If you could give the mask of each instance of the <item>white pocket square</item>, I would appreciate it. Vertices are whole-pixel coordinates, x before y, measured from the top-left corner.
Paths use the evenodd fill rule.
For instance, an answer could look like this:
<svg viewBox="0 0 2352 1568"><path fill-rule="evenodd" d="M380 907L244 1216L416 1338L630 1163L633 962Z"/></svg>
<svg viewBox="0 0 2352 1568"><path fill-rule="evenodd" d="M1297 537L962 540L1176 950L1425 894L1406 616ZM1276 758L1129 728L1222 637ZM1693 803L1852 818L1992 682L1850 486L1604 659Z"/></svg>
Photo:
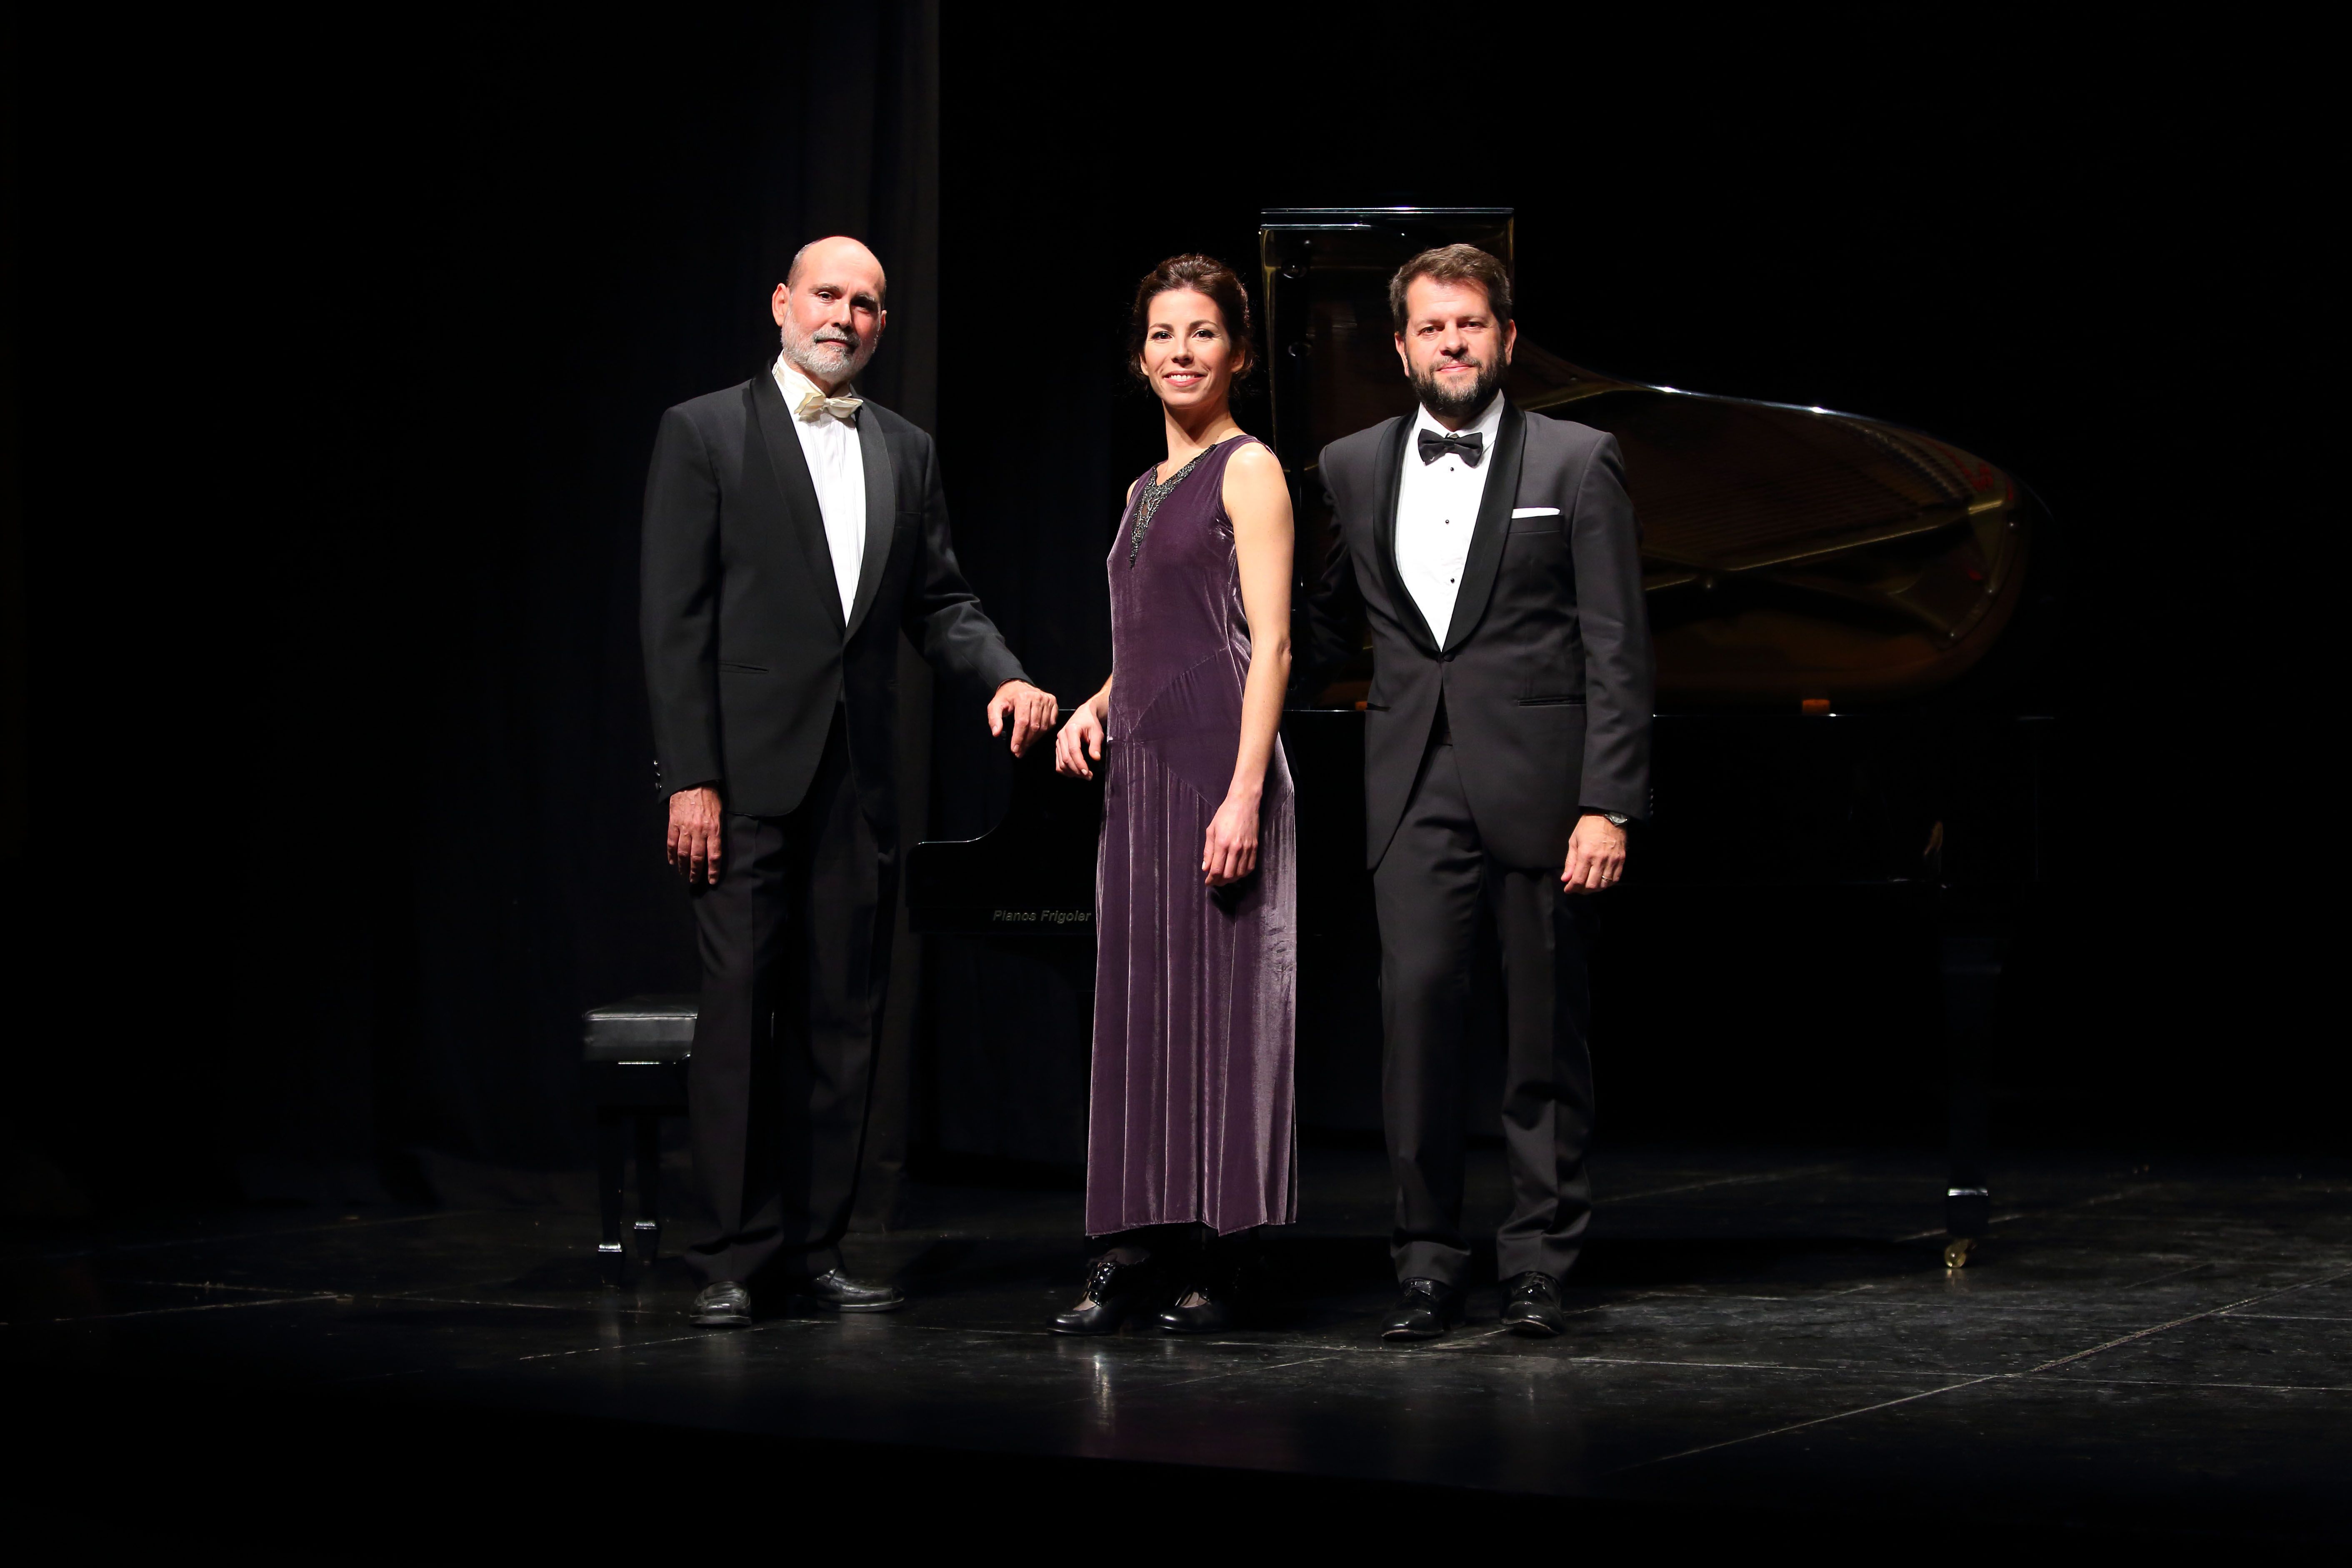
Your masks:
<svg viewBox="0 0 2352 1568"><path fill-rule="evenodd" d="M1511 515L1515 519L1559 515L1559 509L1556 507L1515 508Z"/></svg>

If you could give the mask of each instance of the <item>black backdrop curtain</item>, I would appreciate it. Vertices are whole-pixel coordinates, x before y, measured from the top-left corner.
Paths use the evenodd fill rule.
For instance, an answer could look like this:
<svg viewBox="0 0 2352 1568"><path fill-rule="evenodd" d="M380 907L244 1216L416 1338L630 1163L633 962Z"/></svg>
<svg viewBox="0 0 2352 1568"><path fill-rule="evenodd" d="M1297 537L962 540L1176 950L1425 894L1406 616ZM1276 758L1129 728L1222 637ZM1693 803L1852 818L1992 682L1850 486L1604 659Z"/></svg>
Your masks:
<svg viewBox="0 0 2352 1568"><path fill-rule="evenodd" d="M92 1192L152 1191L159 1168L196 1187L333 1202L417 1189L467 1165L544 1173L586 1163L575 1020L582 1006L636 991L691 989L693 952L682 896L661 864L635 623L638 495L659 410L756 373L774 353L766 296L799 244L832 231L866 236L889 267L891 326L867 388L922 425L936 420L939 17L936 0L835 10L777 5L621 21L552 7L310 40L205 24L134 58L110 39L54 26L33 29L24 134L31 578L32 745L44 819L18 871L37 929L21 973L52 1002L43 1028L71 1043L16 1106L12 1131Z"/></svg>
<svg viewBox="0 0 2352 1568"><path fill-rule="evenodd" d="M939 435L966 567L1034 673L1073 700L1108 668L1100 562L1121 489L1156 451L1156 415L1118 361L1128 290L1162 255L1202 248L1247 264L1260 206L1407 200L1518 207L1522 328L1555 353L1650 382L1852 409L1940 433L2032 479L2063 521L2070 627L2058 700L2078 749L2071 865L2024 1079L2058 1084L2116 1127L2271 1138L2323 1121L2311 1037L2285 1022L2314 939L2272 912L2305 715L2273 699L2302 668L2294 586L2262 542L2313 509L2267 414L2212 392L2281 380L2293 269L2256 281L2244 258L2294 255L2256 169L2289 166L2293 137L2257 113L2242 142L2215 137L2218 68L2185 42L1853 31L1837 18L1649 37L1540 6L1480 15L1501 46L1482 76L1443 20L1412 9L1268 16L1200 48L1100 17L898 4L703 9L612 17L554 7L344 26L182 18L129 33L100 15L14 16L8 395L20 410L25 743L11 757L23 853L8 856L11 1161L99 1196L424 1194L456 1169L562 1172L585 1153L572 1060L581 1005L692 978L683 900L658 861L634 625L636 500L657 411L754 373L773 342L763 298L799 242L838 228L867 235L892 269L892 325L870 386ZM939 942L929 953L926 1136L946 1149L1067 1162L1082 1140L1084 963ZM992 822L1010 774L976 733L968 694L940 694L932 826L961 837ZM1741 1037L1683 1042L1696 1093L1717 1055L1804 1050L1806 1006L1766 994Z"/></svg>

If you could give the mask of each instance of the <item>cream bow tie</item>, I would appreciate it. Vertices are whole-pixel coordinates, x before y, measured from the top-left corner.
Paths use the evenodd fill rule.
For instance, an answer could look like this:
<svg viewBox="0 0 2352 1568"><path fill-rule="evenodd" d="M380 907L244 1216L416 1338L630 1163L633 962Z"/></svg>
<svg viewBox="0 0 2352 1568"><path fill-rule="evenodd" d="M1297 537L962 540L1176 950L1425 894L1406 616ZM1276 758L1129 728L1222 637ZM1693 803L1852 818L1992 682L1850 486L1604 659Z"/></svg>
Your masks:
<svg viewBox="0 0 2352 1568"><path fill-rule="evenodd" d="M819 389L811 388L801 398L795 411L798 417L804 420L814 419L821 414L829 414L845 423L853 420L863 400L856 396L828 396Z"/></svg>

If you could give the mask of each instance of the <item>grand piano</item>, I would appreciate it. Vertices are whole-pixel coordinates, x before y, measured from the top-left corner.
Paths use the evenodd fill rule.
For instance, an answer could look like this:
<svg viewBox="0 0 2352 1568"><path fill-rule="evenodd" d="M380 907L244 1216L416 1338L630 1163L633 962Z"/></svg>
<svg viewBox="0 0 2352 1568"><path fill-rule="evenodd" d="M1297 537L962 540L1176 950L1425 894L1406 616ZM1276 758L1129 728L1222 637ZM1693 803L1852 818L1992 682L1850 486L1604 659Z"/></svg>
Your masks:
<svg viewBox="0 0 2352 1568"><path fill-rule="evenodd" d="M1525 408L1607 429L1619 439L1643 534L1643 569L1659 666L1653 812L1620 888L1604 897L1595 1047L1608 1095L1612 1056L1640 1061L1663 1016L1687 1033L1738 1032L1769 1017L1757 1047L1779 1074L1890 1072L1897 1098L1940 1099L1950 1163L1944 1205L1947 1266L1964 1267L1990 1218L1984 1064L2004 962L2020 912L2047 874L2046 783L2054 731L2035 688L2054 606L2038 562L2051 528L2032 492L1989 460L1922 433L1864 416L1643 384L1581 367L1521 335L1506 390ZM1510 209L1396 208L1268 210L1259 233L1275 447L1294 484L1302 595L1335 533L1314 462L1327 441L1411 407L1392 349L1386 282L1402 259L1429 246L1465 240L1515 261ZM1377 1126L1377 948L1362 855L1362 705L1369 653L1294 690L1283 730L1299 796L1301 933L1298 1087L1302 1122ZM1000 826L976 840L917 845L906 868L914 930L998 940L1088 932L1099 796L1032 753ZM1860 1050L1811 1050L1802 1022L1835 996ZM1493 1129L1492 1092L1469 1099L1473 1128ZM1693 1011L1686 999L1711 995L1738 1004Z"/></svg>

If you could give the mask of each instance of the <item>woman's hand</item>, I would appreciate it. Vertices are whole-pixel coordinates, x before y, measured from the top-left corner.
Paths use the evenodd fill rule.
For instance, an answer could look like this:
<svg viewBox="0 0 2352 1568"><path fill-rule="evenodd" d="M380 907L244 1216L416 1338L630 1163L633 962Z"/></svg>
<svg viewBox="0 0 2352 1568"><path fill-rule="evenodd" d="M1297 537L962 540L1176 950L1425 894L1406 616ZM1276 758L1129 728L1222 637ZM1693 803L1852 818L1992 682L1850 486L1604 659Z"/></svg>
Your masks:
<svg viewBox="0 0 2352 1568"><path fill-rule="evenodd" d="M1078 705L1057 735L1055 750L1055 766L1058 773L1091 780L1095 776L1088 763L1088 755L1097 763L1103 756L1106 735L1103 721L1092 700Z"/></svg>
<svg viewBox="0 0 2352 1568"><path fill-rule="evenodd" d="M1224 886L1248 876L1256 867L1260 802L1255 798L1230 793L1210 825L1205 837L1202 868L1207 886Z"/></svg>

